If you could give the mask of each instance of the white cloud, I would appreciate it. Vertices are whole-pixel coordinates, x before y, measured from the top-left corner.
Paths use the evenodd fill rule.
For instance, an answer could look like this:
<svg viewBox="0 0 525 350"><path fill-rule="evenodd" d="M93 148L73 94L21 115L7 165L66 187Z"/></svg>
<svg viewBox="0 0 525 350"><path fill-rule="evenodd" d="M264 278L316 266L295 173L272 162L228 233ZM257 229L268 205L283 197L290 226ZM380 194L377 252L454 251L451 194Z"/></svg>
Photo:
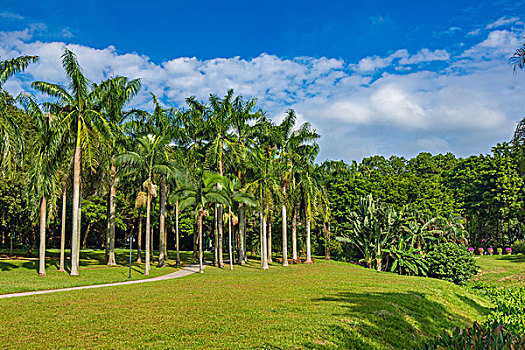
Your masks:
<svg viewBox="0 0 525 350"><path fill-rule="evenodd" d="M491 29L503 26L514 23L519 21L519 18L517 17L505 18L507 17L500 17L499 19L494 22L491 23L486 26L486 29Z"/></svg>
<svg viewBox="0 0 525 350"><path fill-rule="evenodd" d="M18 14L8 11L4 11L0 12L0 17L2 18L11 19L20 20L24 19L24 17Z"/></svg>
<svg viewBox="0 0 525 350"><path fill-rule="evenodd" d="M494 143L509 139L515 124L525 109L525 99L520 97L523 90L523 79L514 75L507 62L510 53L519 45L522 33L506 30L494 30L475 45L470 47L458 56L451 56L446 49L431 50L424 48L413 54L402 48L385 57L373 56L364 58L356 64L349 64L339 59L302 57L286 59L264 53L250 60L238 57L203 60L193 57L179 57L158 64L138 53L119 53L113 45L101 50L80 45L68 45L76 54L88 77L95 83L113 74L143 79L143 90L133 103L144 108L151 108L149 93L153 92L169 105L183 105L186 97L193 95L202 100L207 99L210 93L223 94L232 87L238 95L258 98L259 106L268 111L268 115L279 116L290 107L296 108L300 121L309 120L323 136L321 140L322 158L354 159L373 154L412 156L423 150L435 152L452 151L460 155L489 152ZM60 61L64 42L40 42L32 39L32 29L15 32L0 32L0 57L5 58L26 54L37 54L41 60L29 68L24 75L18 75L6 83L5 88L14 93L27 89L29 80L43 80L66 84ZM421 70L418 63L445 61L447 68L440 71ZM395 73L381 72L390 67L403 70ZM380 73L372 78L371 72Z"/></svg>

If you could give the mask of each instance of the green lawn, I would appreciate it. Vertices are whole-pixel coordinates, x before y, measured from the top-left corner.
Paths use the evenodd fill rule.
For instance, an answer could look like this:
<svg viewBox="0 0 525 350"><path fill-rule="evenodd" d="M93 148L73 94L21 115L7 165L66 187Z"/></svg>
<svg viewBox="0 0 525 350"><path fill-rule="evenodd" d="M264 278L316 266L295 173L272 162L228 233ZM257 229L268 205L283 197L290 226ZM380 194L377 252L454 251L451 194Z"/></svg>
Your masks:
<svg viewBox="0 0 525 350"><path fill-rule="evenodd" d="M104 264L104 250L81 250L80 275L75 277L69 276L69 251L66 252L66 268L67 272L58 272L59 262L59 250L47 250L46 269L47 276L43 277L38 275L38 261L37 257L14 259L0 259L0 294L39 290L71 287L124 281L129 280L129 250L121 249L116 250L117 267L109 267ZM159 269L153 263L149 277L144 275L144 264L136 264L136 250L133 255L132 279L141 279L163 275L178 270L175 266L174 253L170 251L170 258L167 262L168 266ZM191 259L191 253L183 252L181 256L182 263L188 263ZM0 251L0 256L7 253L7 251ZM18 251L18 255L22 257L24 252Z"/></svg>
<svg viewBox="0 0 525 350"><path fill-rule="evenodd" d="M402 276L389 273L380 273L349 264L319 260L313 265L296 265L285 268L273 264L268 272L260 270L257 261L243 267L235 266L234 271L207 266L204 274L195 274L182 278L143 284L67 292L0 300L2 315L0 334L3 348L12 349L87 348L182 349L413 349L423 336L434 335L458 325L469 324L488 312L488 302L453 284L435 279Z"/></svg>
<svg viewBox="0 0 525 350"><path fill-rule="evenodd" d="M476 262L481 267L481 271L474 279L485 281L496 286L516 287L521 286L525 286L525 258L521 257L521 258L516 255L487 255L485 256L477 257Z"/></svg>

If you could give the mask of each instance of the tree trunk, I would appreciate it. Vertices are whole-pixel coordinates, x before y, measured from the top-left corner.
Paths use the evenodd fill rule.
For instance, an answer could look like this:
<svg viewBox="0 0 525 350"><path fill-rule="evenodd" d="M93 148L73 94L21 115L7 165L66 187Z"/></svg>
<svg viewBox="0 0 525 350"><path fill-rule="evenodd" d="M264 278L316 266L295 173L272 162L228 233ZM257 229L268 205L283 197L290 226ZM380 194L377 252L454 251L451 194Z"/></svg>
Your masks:
<svg viewBox="0 0 525 350"><path fill-rule="evenodd" d="M116 197L116 167L114 163L114 157L112 157L110 185L109 210L109 215L108 219L109 225L109 245L107 266L116 266L115 253L114 251L115 247L115 229L116 209L116 205L115 201Z"/></svg>
<svg viewBox="0 0 525 350"><path fill-rule="evenodd" d="M294 203L294 206L292 216L292 228L291 226L292 234L292 257L293 261L298 259L297 248L297 219L298 207L297 203Z"/></svg>
<svg viewBox="0 0 525 350"><path fill-rule="evenodd" d="M239 257L238 261L239 265L244 265L245 263L245 233L246 225L245 216L244 205L243 203L239 203Z"/></svg>
<svg viewBox="0 0 525 350"><path fill-rule="evenodd" d="M284 203L282 206L282 256L283 260L282 262L282 266L288 266L287 245L287 219L286 206Z"/></svg>
<svg viewBox="0 0 525 350"><path fill-rule="evenodd" d="M145 265L145 275L147 276L149 275L150 267L150 257L151 233L150 219L151 201L152 197L151 192L151 183L148 183L148 189L146 213L146 233L145 237L146 243L145 252L146 250Z"/></svg>
<svg viewBox="0 0 525 350"><path fill-rule="evenodd" d="M272 221L272 216L273 215L269 214L268 221L267 240L267 249L268 263L271 263L272 261L272 226L271 219Z"/></svg>
<svg viewBox="0 0 525 350"><path fill-rule="evenodd" d="M39 276L45 276L46 274L45 256L46 244L46 207L47 203L44 195L41 201L40 214L40 233L39 256Z"/></svg>
<svg viewBox="0 0 525 350"><path fill-rule="evenodd" d="M264 200L261 200L260 219L260 230L261 262L261 267L263 270L268 269L268 264L266 244L267 243L266 230L266 222L264 214Z"/></svg>
<svg viewBox="0 0 525 350"><path fill-rule="evenodd" d="M223 254L223 208L222 204L219 204L218 209L217 219L218 233L218 259L219 267L222 268L224 267Z"/></svg>
<svg viewBox="0 0 525 350"><path fill-rule="evenodd" d="M229 213L228 226L229 246L229 256L230 270L233 270L233 264L232 245L232 223L231 225L232 217L231 206L229 206Z"/></svg>
<svg viewBox="0 0 525 350"><path fill-rule="evenodd" d="M312 263L311 254L311 240L310 219L308 215L308 213L306 213L306 220L305 218L306 224L305 222L306 230L306 262L304 263L310 264Z"/></svg>
<svg viewBox="0 0 525 350"><path fill-rule="evenodd" d="M218 267L219 267L218 252L218 209L217 204L214 209L214 265Z"/></svg>
<svg viewBox="0 0 525 350"><path fill-rule="evenodd" d="M326 238L325 253L325 260L330 260L330 228L329 223L324 223L324 229Z"/></svg>
<svg viewBox="0 0 525 350"><path fill-rule="evenodd" d="M161 177L160 184L160 207L159 240L159 261L157 267L163 267L165 264L166 255L165 254L166 246L165 248L166 243L165 238L165 226L166 204L166 191L167 191L165 179Z"/></svg>
<svg viewBox="0 0 525 350"><path fill-rule="evenodd" d="M89 232L90 232L91 222L89 222L87 227L86 232L83 239L82 245L82 249L86 249L87 244L87 240Z"/></svg>
<svg viewBox="0 0 525 350"><path fill-rule="evenodd" d="M142 215L141 208L139 208L139 219L138 234L137 232L138 237L137 242L138 240L137 249L137 262L140 263L141 263L141 259L142 239Z"/></svg>
<svg viewBox="0 0 525 350"><path fill-rule="evenodd" d="M59 272L64 272L65 270L65 245L66 223L66 203L67 189L65 188L63 192L62 214L61 225L61 233L60 254L60 259Z"/></svg>
<svg viewBox="0 0 525 350"><path fill-rule="evenodd" d="M201 207L199 208L198 217L198 236L199 256L199 273L203 273L203 252L202 231L202 226L203 208Z"/></svg>
<svg viewBox="0 0 525 350"><path fill-rule="evenodd" d="M80 136L77 132L77 146L75 150L74 161L73 184L72 216L72 227L71 268L70 275L75 276L79 276L79 244L80 240L78 223L79 221L80 186L81 157ZM80 124L78 127L80 131ZM80 117L78 122L80 123Z"/></svg>
<svg viewBox="0 0 525 350"><path fill-rule="evenodd" d="M175 207L175 217L176 217L175 222L175 226L176 244L176 265L179 266L181 265L180 256L179 234L179 203L177 199Z"/></svg>

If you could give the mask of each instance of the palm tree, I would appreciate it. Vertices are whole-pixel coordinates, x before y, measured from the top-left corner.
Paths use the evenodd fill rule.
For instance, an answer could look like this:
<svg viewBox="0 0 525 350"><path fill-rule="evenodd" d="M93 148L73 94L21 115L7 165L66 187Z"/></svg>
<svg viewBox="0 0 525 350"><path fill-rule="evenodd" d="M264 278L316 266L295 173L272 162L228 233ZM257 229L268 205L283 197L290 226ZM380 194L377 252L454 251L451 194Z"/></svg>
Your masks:
<svg viewBox="0 0 525 350"><path fill-rule="evenodd" d="M149 135L143 136L136 139L137 146L136 151L132 151L121 154L116 158L115 163L130 166L135 171L146 174L147 178L143 185L147 192L139 194L139 198L145 198L146 204L146 237L146 250L145 275L149 275L150 265L151 218L151 204L152 198L157 196L157 186L154 182L154 176L172 176L175 166L168 158L165 152L166 147L172 141L168 136Z"/></svg>
<svg viewBox="0 0 525 350"><path fill-rule="evenodd" d="M56 201L56 195L58 191L57 185L58 181L57 177L60 155L62 148L63 141L62 136L64 131L56 117L43 111L33 99L28 96L23 96L22 101L28 115L32 118L35 131L34 143L31 148L35 153L35 157L30 174L30 191L33 195L34 201L40 203L40 234L39 257L39 275L46 276L45 261L46 230L47 222L47 208Z"/></svg>
<svg viewBox="0 0 525 350"><path fill-rule="evenodd" d="M108 236L106 241L107 265L112 266L116 265L114 249L115 247L115 219L116 215L115 200L118 181L117 172L117 168L115 164L115 157L121 152L123 144L125 123L128 117L133 111L123 111L124 107L139 91L141 84L140 79L130 80L125 77L116 77L106 81L101 84L99 102L105 118L114 131L112 137L106 145L107 166L110 174L109 178L108 223Z"/></svg>
<svg viewBox="0 0 525 350"><path fill-rule="evenodd" d="M203 171L202 167L198 166L186 173L186 176L175 193L170 198L171 203L178 201L181 210L191 206L196 207L196 215L198 230L199 262L199 272L202 273L203 259L203 217L207 214L206 206L218 203L226 205L230 203L228 196L223 189L216 186L218 184L225 185L226 179L219 175Z"/></svg>
<svg viewBox="0 0 525 350"><path fill-rule="evenodd" d="M51 113L59 116L64 124L69 125L75 139L75 151L73 165L72 237L71 260L71 275L79 275L80 229L80 214L79 210L80 200L80 184L82 163L81 158L83 148L87 152L88 160L92 166L92 155L95 144L94 139L100 139L112 133L109 126L96 107L94 103L100 92L91 90L89 80L85 77L74 53L65 47L61 59L64 70L69 81L69 92L60 85L39 81L33 82L32 87L37 90L57 99L57 103L47 105Z"/></svg>
<svg viewBox="0 0 525 350"><path fill-rule="evenodd" d="M224 186L224 191L228 198L230 204L228 208L228 235L229 239L228 248L229 255L230 269L231 271L233 268L232 243L232 238L231 225L233 217L231 205L234 203L242 204L254 207L258 204L257 203L252 196L247 193L245 189L243 189L240 181L236 178L226 178Z"/></svg>
<svg viewBox="0 0 525 350"><path fill-rule="evenodd" d="M14 102L5 91L3 91L2 86L7 80L15 74L24 71L30 64L38 60L38 56L22 56L12 59L0 61L0 168L10 165L13 158L23 154L23 139L18 131L16 119L10 111L9 106Z"/></svg>
<svg viewBox="0 0 525 350"><path fill-rule="evenodd" d="M525 66L525 44L524 44L519 48L517 49L509 60L509 63L513 66L513 70L516 71L516 69L523 69Z"/></svg>

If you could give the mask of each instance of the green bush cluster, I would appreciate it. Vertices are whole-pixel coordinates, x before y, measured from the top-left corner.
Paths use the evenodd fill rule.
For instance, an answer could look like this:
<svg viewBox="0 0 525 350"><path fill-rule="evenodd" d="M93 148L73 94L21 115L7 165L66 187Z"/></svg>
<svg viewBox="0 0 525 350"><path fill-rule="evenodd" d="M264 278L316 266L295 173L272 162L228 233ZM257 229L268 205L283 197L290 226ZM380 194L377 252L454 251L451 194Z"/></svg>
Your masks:
<svg viewBox="0 0 525 350"><path fill-rule="evenodd" d="M460 285L464 284L477 273L478 268L472 255L465 247L451 242L447 242L431 246L426 255L425 258L428 268L427 276L446 280Z"/></svg>
<svg viewBox="0 0 525 350"><path fill-rule="evenodd" d="M521 240L516 240L512 245L511 247L514 254L525 254L525 239L519 239Z"/></svg>
<svg viewBox="0 0 525 350"><path fill-rule="evenodd" d="M436 349L459 350L467 349L471 350L500 349L525 349L525 336L520 338L514 335L502 325L498 326L483 326L475 322L471 328L455 328L451 334L444 332L441 336L437 337L426 343L419 349L424 350Z"/></svg>
<svg viewBox="0 0 525 350"><path fill-rule="evenodd" d="M496 305L495 309L488 315L486 323L492 326L503 324L502 325L514 334L525 335L525 288L521 287L517 288L497 288L482 282L479 282L473 285L473 288L479 290L485 295L490 298L492 302Z"/></svg>

